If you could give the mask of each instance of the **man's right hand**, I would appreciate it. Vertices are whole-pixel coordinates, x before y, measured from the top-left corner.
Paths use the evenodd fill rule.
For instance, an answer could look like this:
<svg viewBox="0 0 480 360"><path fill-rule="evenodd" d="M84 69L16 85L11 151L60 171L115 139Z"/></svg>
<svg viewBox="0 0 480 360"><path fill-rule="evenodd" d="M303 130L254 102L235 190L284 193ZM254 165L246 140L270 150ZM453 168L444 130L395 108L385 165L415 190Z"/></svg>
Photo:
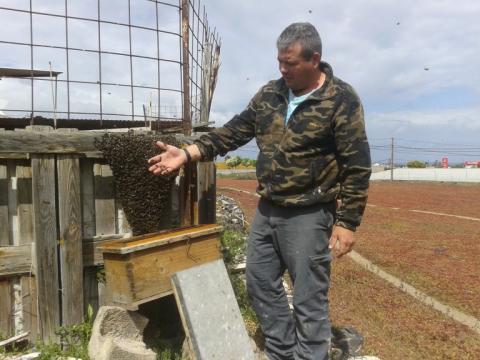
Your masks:
<svg viewBox="0 0 480 360"><path fill-rule="evenodd" d="M153 157L148 160L149 167L149 171L156 175L168 175L174 172L179 169L185 164L187 163L187 157L184 151L174 146L166 144L160 141L156 141L156 145L162 152L161 154Z"/></svg>

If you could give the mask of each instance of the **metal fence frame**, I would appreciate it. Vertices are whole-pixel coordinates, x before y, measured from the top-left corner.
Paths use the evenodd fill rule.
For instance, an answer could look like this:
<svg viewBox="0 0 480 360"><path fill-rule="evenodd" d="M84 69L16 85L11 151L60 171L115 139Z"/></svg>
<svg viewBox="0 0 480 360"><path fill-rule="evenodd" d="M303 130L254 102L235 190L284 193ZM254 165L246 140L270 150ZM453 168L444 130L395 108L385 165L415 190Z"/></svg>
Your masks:
<svg viewBox="0 0 480 360"><path fill-rule="evenodd" d="M142 0L154 3L156 12L156 27L151 27L132 24L131 14L132 6L131 0L125 0L128 4L128 23L116 22L103 19L101 15L100 0L96 0L97 8L96 18L79 17L70 15L68 11L68 0L65 0L64 15L51 12L33 11L33 0L29 0L29 10L16 8L14 4L10 7L0 6L0 12L8 12L25 13L29 15L30 29L30 42L23 42L0 40L0 44L8 44L18 46L28 46L30 50L30 70L34 71L34 48L46 48L64 50L66 54L66 79L57 79L58 83L66 83L67 103L67 111L49 111L35 109L34 85L35 81L51 81L51 79L33 77L29 79L31 88L30 97L31 104L30 108L13 109L8 107L0 110L9 113L29 113L30 117L34 118L36 114L58 114L69 119L74 115L93 117L101 121L107 118L142 120L146 118L146 113L135 113L135 104L134 89L149 89L157 92L157 110L162 108L161 92L181 93L182 101L179 117L162 116L159 110L157 114L149 114L156 120L183 121L184 133L189 134L191 128L208 123L208 119L201 118L202 106L209 106L209 100L202 97L202 89L205 85L202 74L206 68L213 66L215 57L211 53L219 50L219 37L215 30L211 32L204 6L202 11L200 0L178 0L178 4L155 0ZM33 15L41 15L65 19L65 46L34 43ZM69 60L72 55L71 51L81 51L98 54L98 81L71 80L70 75ZM99 112L79 112L71 111L70 84L83 84L98 85L99 97ZM91 22L97 24L98 49L82 49L69 46L69 20L78 20ZM130 77L130 84L106 82L102 77L102 58L104 54L129 57ZM105 86L126 87L130 88L131 113L111 113L103 111L102 88ZM107 24L118 27L128 28L129 38L129 49L128 53L102 50L102 24ZM138 58L157 61L157 82L156 86L135 85L133 69L133 60ZM140 29L156 32L156 44L152 44L156 49L156 57L140 55L132 53L132 29ZM160 65L165 62L179 64L179 89L162 88ZM179 10L179 26L178 33L160 29L159 16L159 10L163 7L169 7ZM160 33L178 37L180 52L175 60L160 57ZM208 64L203 62L206 58L211 60ZM211 52L206 57L205 51Z"/></svg>

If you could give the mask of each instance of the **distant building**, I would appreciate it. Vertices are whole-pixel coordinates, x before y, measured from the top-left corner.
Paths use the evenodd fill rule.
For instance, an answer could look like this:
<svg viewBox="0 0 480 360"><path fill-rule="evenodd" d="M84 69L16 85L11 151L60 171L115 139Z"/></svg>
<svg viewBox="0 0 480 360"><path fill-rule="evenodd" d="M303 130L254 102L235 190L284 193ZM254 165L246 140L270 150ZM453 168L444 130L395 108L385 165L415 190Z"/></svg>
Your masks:
<svg viewBox="0 0 480 360"><path fill-rule="evenodd" d="M443 157L442 160L442 168L448 168L449 166L448 157Z"/></svg>
<svg viewBox="0 0 480 360"><path fill-rule="evenodd" d="M480 168L480 161L465 161L464 164L465 168Z"/></svg>
<svg viewBox="0 0 480 360"><path fill-rule="evenodd" d="M387 170L386 169L385 165L380 164L378 163L374 163L372 166L372 172L374 173L379 172Z"/></svg>

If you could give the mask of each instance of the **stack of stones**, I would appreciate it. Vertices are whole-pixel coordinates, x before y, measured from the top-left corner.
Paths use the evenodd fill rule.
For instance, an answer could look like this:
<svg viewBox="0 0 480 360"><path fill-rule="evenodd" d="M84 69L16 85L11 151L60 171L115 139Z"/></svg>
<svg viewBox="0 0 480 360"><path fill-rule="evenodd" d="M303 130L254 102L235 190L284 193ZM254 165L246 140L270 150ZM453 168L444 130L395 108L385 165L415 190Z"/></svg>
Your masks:
<svg viewBox="0 0 480 360"><path fill-rule="evenodd" d="M240 246L235 252L230 255L234 257L231 260L234 266L245 263L246 259L246 253L245 253L247 238L247 226L248 224L241 208L234 199L221 194L217 195L217 222L222 225L224 229L236 232L241 234L241 241L243 241L243 246Z"/></svg>
<svg viewBox="0 0 480 360"><path fill-rule="evenodd" d="M224 195L220 194L217 197L217 221L227 229L235 231L239 231L244 232L248 224L245 218L245 216L240 206L237 204L235 200Z"/></svg>

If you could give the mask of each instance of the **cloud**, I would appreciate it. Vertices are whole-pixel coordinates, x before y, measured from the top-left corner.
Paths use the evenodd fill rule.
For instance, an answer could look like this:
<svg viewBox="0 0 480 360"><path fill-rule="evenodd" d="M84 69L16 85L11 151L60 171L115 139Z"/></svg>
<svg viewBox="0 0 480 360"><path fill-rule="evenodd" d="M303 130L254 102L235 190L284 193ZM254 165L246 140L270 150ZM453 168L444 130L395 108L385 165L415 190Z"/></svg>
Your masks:
<svg viewBox="0 0 480 360"><path fill-rule="evenodd" d="M480 131L480 124L478 120L479 106L466 108L432 111L403 111L383 113L372 113L367 116L366 124L373 160L381 162L390 158L390 150L391 138L394 138L395 145L400 147L395 156L396 162L403 162L414 159L429 161L438 160L445 156L449 157L453 162L462 162L480 157L480 148L478 144L478 135Z"/></svg>
<svg viewBox="0 0 480 360"><path fill-rule="evenodd" d="M360 95L366 109L367 129L372 138L386 138L408 134L414 138L434 141L453 137L459 141L469 143L475 142L473 133L478 132L480 120L476 117L480 92L480 73L476 59L480 58L478 39L480 32L480 3L476 0L407 0L400 2L395 0L291 1L281 0L245 1L203 0L210 25L218 31L222 39L221 64L216 91L213 98L211 119L221 125L243 109L258 89L267 81L279 77L275 44L278 35L285 26L296 21L309 21L317 27L323 39L324 57L333 67L335 75L352 84ZM0 19L5 29L0 35L3 40L8 37L21 41L28 40L28 16L0 12ZM129 62L115 55L105 56L102 65L103 78L116 83L130 83ZM80 48L96 48L98 40L93 23L71 20L70 43ZM91 80L98 77L98 63L93 56L84 55L70 64L71 70ZM125 20L127 0L102 1L101 15L113 21ZM29 66L29 53L22 50L12 51L11 46L0 45L2 51L1 66L11 66L15 63ZM101 41L111 50L126 49L125 33L105 26ZM70 0L69 14L96 18L96 0ZM139 24L153 25L153 2L140 1L132 13L132 20ZM133 69L141 84L155 84L157 70L147 62L137 61ZM166 7L159 14L160 27L170 31L178 31L178 14L175 8ZM152 39L141 31L135 31L133 52L152 56ZM107 109L129 109L128 94L115 95L108 88L102 97L108 102ZM162 87L178 88L179 68L174 65L161 68ZM50 58L55 57L55 66L64 69L66 61L53 50L38 50L36 57L38 65L45 69ZM167 47L161 56L176 58L180 50L176 41L166 38L160 42ZM45 28L38 31L38 36L60 43L64 40L60 36ZM80 108L88 107L97 98L79 90ZM37 0L34 5L61 11L56 0ZM134 102L141 103L143 98L152 98L155 104L158 95L137 91ZM172 94L160 96L176 105L181 102ZM11 6L11 1L0 0L0 5ZM28 2L18 2L19 7L28 6ZM2 96L3 100L15 101L15 98ZM43 24L40 17L36 23ZM16 87L14 93L21 91Z"/></svg>
<svg viewBox="0 0 480 360"><path fill-rule="evenodd" d="M222 37L222 65L213 107L217 118L229 117L233 113L241 111L260 86L270 79L279 77L277 68L275 42L281 30L290 23L296 21L310 21L316 26L322 36L325 60L333 66L335 75L352 84L360 95L366 110L367 132L372 139L402 136L407 139L473 144L477 143L480 126L478 99L480 92L480 73L476 59L480 58L480 49L477 38L480 33L480 2L473 0L456 1L452 0L436 1L353 0L337 2L285 1L258 1L226 2L219 0L205 0L210 22L215 24Z"/></svg>
<svg viewBox="0 0 480 360"><path fill-rule="evenodd" d="M450 87L464 86L480 93L480 74L473 59L480 57L480 49L477 45L476 34L480 34L480 24L477 20L480 14L480 5L474 1L439 1L429 0L420 2L411 0L402 2L381 0L347 1L330 4L326 12L324 3L273 1L262 2L262 7L251 1L238 2L234 4L208 0L209 10L217 16L212 21L220 21L219 30L224 38L223 57L222 62L228 73L244 74L250 72L265 81L268 75L277 76L275 57L275 40L282 28L290 22L301 20L311 21L320 30L324 44L324 58L332 64L337 75L352 83L363 96L366 102L375 101L380 96L387 97L389 101L403 102ZM222 78L221 83L233 80ZM312 14L308 13L307 9L312 9ZM231 89L234 84L227 84Z"/></svg>
<svg viewBox="0 0 480 360"><path fill-rule="evenodd" d="M480 121L478 121L478 115L480 112L480 107L474 107L472 108L452 109L444 111L407 111L383 113L375 113L370 116L369 121L371 125L376 126L388 124L397 124L417 126L442 126L455 127L471 131L480 130Z"/></svg>
<svg viewBox="0 0 480 360"><path fill-rule="evenodd" d="M68 15L86 18L88 20L68 19L68 46L78 50L70 50L68 62L65 48L67 41L65 20L61 17L33 14L33 42L37 45L33 49L33 69L48 70L51 62L52 70L61 72L58 85L58 111L66 111L68 107L66 82L68 65L70 85L70 111L75 112L100 112L100 86L96 83L102 80L102 98L103 112L115 114L131 114L133 96L136 116L143 119L143 105L151 102L157 106L160 96L163 115L178 117L181 102L178 93L181 87L181 69L178 63L168 61L160 63L160 76L158 76L158 63L155 59L131 58L133 79L131 81L129 33L127 27L104 23L100 24L100 40L98 36L98 27L97 18L97 0L68 0ZM0 32L0 40L26 44L28 45L0 43L0 67L17 68L30 68L30 18L28 13L0 9L0 18L4 31ZM22 116L30 112L30 98L31 84L30 80L3 79L0 84L3 91L0 95L2 109L21 109L26 111L8 114L15 116ZM132 54L155 58L157 54L157 36L154 31L132 28ZM156 3L143 0L132 2L131 13L132 24L148 27L156 27ZM128 22L128 0L102 0L100 8L101 19L116 22ZM180 45L178 35L161 32L158 36L161 58L176 61L180 60ZM35 79L33 89L35 109L39 111L52 111L51 83ZM159 29L179 33L178 8L158 4ZM59 15L65 15L65 3L54 0L38 0L33 2L33 11ZM19 1L14 4L6 0L0 0L0 6L26 10L30 8L27 0ZM157 87L160 83L160 90L138 88L129 89L131 82L137 86ZM100 42L101 51L120 52L124 55L102 53L100 62L98 52ZM88 81L92 84L76 83L72 81ZM85 113L71 116L86 117ZM116 116L106 115L111 118Z"/></svg>

